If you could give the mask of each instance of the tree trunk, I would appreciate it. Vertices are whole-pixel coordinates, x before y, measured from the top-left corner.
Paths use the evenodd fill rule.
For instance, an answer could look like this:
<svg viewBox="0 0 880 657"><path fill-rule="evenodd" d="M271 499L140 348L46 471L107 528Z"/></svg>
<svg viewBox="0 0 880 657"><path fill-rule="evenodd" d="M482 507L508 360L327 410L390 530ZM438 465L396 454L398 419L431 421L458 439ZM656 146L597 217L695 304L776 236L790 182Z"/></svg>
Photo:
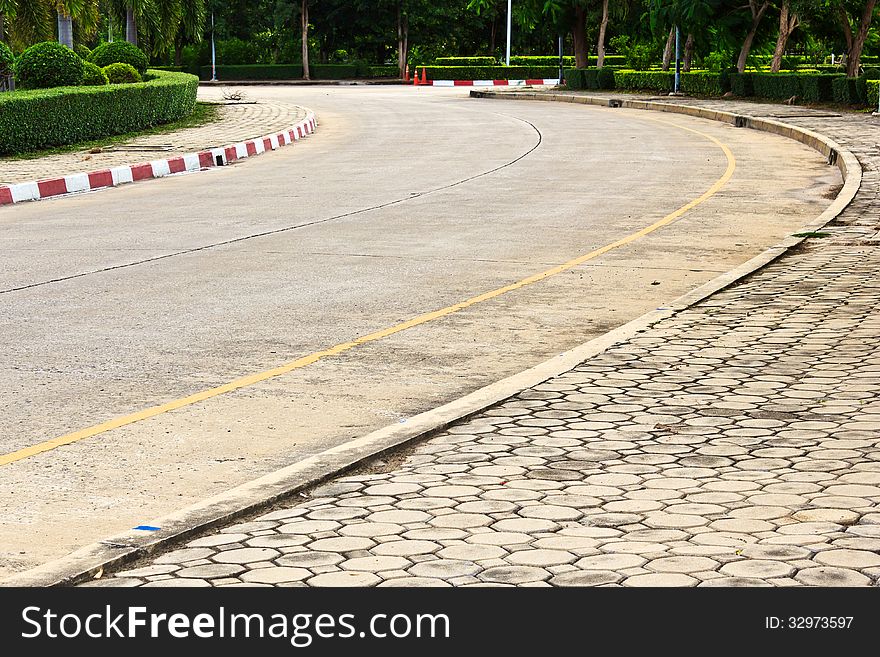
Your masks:
<svg viewBox="0 0 880 657"><path fill-rule="evenodd" d="M674 53L675 35L675 27L672 27L669 34L664 51L663 57L662 68L663 71L669 71Z"/></svg>
<svg viewBox="0 0 880 657"><path fill-rule="evenodd" d="M494 56L496 45L497 16L492 19L490 31L489 48L489 54Z"/></svg>
<svg viewBox="0 0 880 657"><path fill-rule="evenodd" d="M309 7L308 0L302 0L301 22L302 30L302 57L303 79L310 80L309 61L308 36L308 21L309 23L308 11Z"/></svg>
<svg viewBox="0 0 880 657"><path fill-rule="evenodd" d="M739 73L743 73L747 64L747 60L753 41L761 20L769 5L769 0L765 0L760 7L756 6L758 0L750 0L749 5L751 9L753 19L752 24L744 40L739 56L737 64L737 69Z"/></svg>
<svg viewBox="0 0 880 657"><path fill-rule="evenodd" d="M605 50L605 39L608 20L609 0L603 0L602 13L602 17L600 25L597 47L597 68L601 68L604 66Z"/></svg>
<svg viewBox="0 0 880 657"><path fill-rule="evenodd" d="M585 18L585 11L581 6L575 6L575 21L572 28L572 33L575 57L575 64L576 68L586 68L588 64Z"/></svg>
<svg viewBox="0 0 880 657"><path fill-rule="evenodd" d="M841 5L838 5L839 16L841 20L847 45L847 77L857 77L859 73L861 56L873 15L877 0L867 0L857 32L853 35L848 15Z"/></svg>
<svg viewBox="0 0 880 657"><path fill-rule="evenodd" d="M179 41L175 43L175 47L174 62L175 66L182 66L182 49L183 49L182 45Z"/></svg>
<svg viewBox="0 0 880 657"><path fill-rule="evenodd" d="M0 12L0 41L5 41L5 18L3 12Z"/></svg>
<svg viewBox="0 0 880 657"><path fill-rule="evenodd" d="M67 15L60 11L57 14L58 42L67 47L73 50L73 28L71 16Z"/></svg>
<svg viewBox="0 0 880 657"><path fill-rule="evenodd" d="M398 22L398 56L399 76L402 80L405 76L407 65L408 43L408 17L402 11L402 3L399 1L397 14Z"/></svg>
<svg viewBox="0 0 880 657"><path fill-rule="evenodd" d="M128 7L126 10L126 41L135 45L138 45L138 39L136 18L132 8Z"/></svg>
<svg viewBox="0 0 880 657"><path fill-rule="evenodd" d="M684 49L684 56L682 68L684 72L689 72L691 69L695 47L695 40L693 34L689 32Z"/></svg>
<svg viewBox="0 0 880 657"><path fill-rule="evenodd" d="M783 0L780 16L779 32L773 57L771 64L771 72L777 73L781 70L782 60L787 43L792 33L799 24L799 18L796 13L792 12L790 6L790 0Z"/></svg>

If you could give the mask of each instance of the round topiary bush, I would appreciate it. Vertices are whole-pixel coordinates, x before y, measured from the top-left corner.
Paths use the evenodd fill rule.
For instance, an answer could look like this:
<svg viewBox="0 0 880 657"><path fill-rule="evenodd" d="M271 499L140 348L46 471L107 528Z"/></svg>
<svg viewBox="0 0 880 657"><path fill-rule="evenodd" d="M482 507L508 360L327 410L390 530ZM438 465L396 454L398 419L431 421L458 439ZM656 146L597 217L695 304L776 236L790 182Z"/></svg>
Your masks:
<svg viewBox="0 0 880 657"><path fill-rule="evenodd" d="M82 85L87 86L101 86L109 84L109 80L107 76L100 67L90 62L84 62L84 75Z"/></svg>
<svg viewBox="0 0 880 657"><path fill-rule="evenodd" d="M31 89L64 86L74 86L82 84L84 61L71 50L57 42L43 42L34 45L24 51L17 61L15 67L15 76L17 84L21 87Z"/></svg>
<svg viewBox="0 0 880 657"><path fill-rule="evenodd" d="M4 42L0 41L0 77L11 75L13 74L15 58L12 52Z"/></svg>
<svg viewBox="0 0 880 657"><path fill-rule="evenodd" d="M89 48L83 44L77 44L74 48L74 52L76 52L82 59L87 61L92 52L90 48Z"/></svg>
<svg viewBox="0 0 880 657"><path fill-rule="evenodd" d="M116 63L123 63L128 64L135 69L142 75L146 72L148 64L147 56L136 46L130 43L123 41L114 41L116 42L102 44L93 50L88 59L88 60L102 68L105 68L110 65Z"/></svg>
<svg viewBox="0 0 880 657"><path fill-rule="evenodd" d="M142 77L134 67L126 63L113 63L101 69L111 84L121 84L142 82Z"/></svg>

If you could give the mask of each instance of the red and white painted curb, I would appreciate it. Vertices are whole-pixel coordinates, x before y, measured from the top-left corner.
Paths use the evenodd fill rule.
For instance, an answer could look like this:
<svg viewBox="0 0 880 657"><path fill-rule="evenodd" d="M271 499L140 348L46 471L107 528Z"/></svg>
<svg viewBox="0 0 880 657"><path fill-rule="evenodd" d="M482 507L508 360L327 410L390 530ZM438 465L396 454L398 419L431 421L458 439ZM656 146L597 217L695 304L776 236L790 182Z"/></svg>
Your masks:
<svg viewBox="0 0 880 657"><path fill-rule="evenodd" d="M0 186L0 206L111 187L142 180L158 178L185 172L197 171L229 164L237 160L254 156L295 142L317 130L316 114L310 112L305 118L286 131L227 146L151 162L117 167L85 173L74 174L58 178Z"/></svg>
<svg viewBox="0 0 880 657"><path fill-rule="evenodd" d="M502 86L547 86L559 84L559 78L554 79L499 80L429 80L425 82L420 82L418 86L433 86L442 87L465 86L483 87Z"/></svg>

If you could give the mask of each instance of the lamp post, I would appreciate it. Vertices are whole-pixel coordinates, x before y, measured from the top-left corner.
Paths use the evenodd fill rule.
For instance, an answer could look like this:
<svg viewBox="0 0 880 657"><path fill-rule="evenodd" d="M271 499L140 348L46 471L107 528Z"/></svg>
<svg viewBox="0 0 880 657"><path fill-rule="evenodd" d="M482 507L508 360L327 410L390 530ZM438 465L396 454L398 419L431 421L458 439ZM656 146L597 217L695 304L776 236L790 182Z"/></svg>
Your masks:
<svg viewBox="0 0 880 657"><path fill-rule="evenodd" d="M678 25L675 26L675 67L674 90L673 94L680 94L681 63L680 32Z"/></svg>
<svg viewBox="0 0 880 657"><path fill-rule="evenodd" d="M216 73L216 52L215 48L214 21L214 14L212 11L211 18L211 24L212 28L211 35L211 46L212 68L212 75L211 82L217 82Z"/></svg>
<svg viewBox="0 0 880 657"><path fill-rule="evenodd" d="M510 67L511 41L511 18L512 0L508 0L507 7L507 24L506 47L506 65Z"/></svg>

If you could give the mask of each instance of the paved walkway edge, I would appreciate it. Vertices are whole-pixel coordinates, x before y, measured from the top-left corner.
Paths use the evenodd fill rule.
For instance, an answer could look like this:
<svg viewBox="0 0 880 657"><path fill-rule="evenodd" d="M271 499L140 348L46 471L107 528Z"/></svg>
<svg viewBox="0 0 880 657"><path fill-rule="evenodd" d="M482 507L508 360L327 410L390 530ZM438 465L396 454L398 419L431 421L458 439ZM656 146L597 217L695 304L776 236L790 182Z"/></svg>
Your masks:
<svg viewBox="0 0 880 657"><path fill-rule="evenodd" d="M530 369L492 384L451 402L413 417L408 422L384 428L291 465L158 519L150 524L158 531L131 530L85 547L67 556L0 580L0 586L37 587L72 585L100 577L104 570L128 563L291 497L385 453L443 430L455 422L467 418L527 389L570 370L586 360L725 288L765 266L805 239L792 237L772 247L738 267L680 297L667 306L655 309L605 334ZM641 101L623 101L620 106L682 113L784 135L813 147L840 169L844 182L841 192L821 215L803 227L804 231L816 230L836 218L854 198L861 184L861 166L855 156L832 140L817 133L777 122L699 108ZM536 100L555 100L609 106L609 99L551 94L517 93L516 98ZM510 98L503 92L474 92L473 97Z"/></svg>
<svg viewBox="0 0 880 657"><path fill-rule="evenodd" d="M0 186L0 206L84 192L182 173L198 171L229 164L237 160L255 156L290 144L317 130L317 121L314 112L308 112L306 117L285 131L226 146L149 162L69 175L57 178Z"/></svg>

